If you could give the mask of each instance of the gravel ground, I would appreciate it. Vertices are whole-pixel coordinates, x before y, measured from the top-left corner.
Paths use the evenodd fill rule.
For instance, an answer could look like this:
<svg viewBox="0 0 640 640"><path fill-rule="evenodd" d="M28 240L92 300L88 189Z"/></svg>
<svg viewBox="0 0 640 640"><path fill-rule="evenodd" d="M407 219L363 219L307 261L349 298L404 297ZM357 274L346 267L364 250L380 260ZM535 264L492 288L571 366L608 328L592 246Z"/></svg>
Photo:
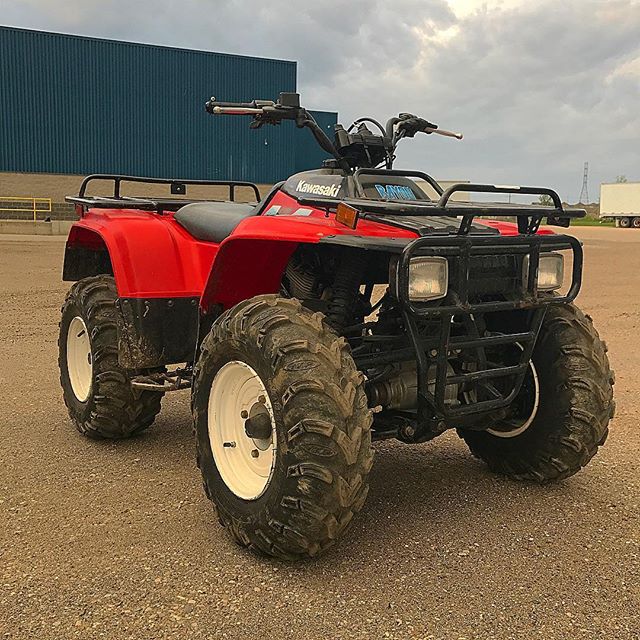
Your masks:
<svg viewBox="0 0 640 640"><path fill-rule="evenodd" d="M393 441L378 445L368 504L341 545L320 560L292 565L257 558L233 545L219 526L202 491L194 456L187 394L168 396L155 426L143 437L119 443L93 442L83 438L70 426L57 381L56 348L58 312L68 285L60 281L64 239L0 237L0 421L0 638L136 638L289 638L546 639L640 639L640 450L638 393L640 313L640 234L631 230L584 228L575 231L586 243L586 283L579 301L607 340L616 374L618 411L607 444L584 472L548 488L519 484L491 475L453 433L414 448Z"/></svg>

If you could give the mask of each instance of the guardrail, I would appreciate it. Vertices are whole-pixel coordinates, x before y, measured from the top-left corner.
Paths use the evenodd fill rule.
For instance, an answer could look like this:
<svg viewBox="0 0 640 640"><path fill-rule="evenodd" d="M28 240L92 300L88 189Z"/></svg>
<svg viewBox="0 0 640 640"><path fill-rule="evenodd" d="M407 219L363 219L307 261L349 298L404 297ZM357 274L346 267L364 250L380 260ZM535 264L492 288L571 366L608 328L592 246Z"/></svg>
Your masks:
<svg viewBox="0 0 640 640"><path fill-rule="evenodd" d="M28 212L32 214L34 221L37 221L37 213L51 213L52 209L52 202L51 198L29 197L0 196L0 204L11 202L15 202L17 206L4 207L0 205L0 212Z"/></svg>

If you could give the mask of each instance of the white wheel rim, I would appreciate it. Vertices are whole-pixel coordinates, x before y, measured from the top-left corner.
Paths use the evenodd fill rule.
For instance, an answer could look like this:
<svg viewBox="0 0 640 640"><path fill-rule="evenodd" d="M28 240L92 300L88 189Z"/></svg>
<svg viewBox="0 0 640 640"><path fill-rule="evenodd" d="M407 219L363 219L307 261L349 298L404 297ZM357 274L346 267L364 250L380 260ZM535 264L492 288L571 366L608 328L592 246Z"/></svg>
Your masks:
<svg viewBox="0 0 640 640"><path fill-rule="evenodd" d="M264 493L273 475L276 460L277 440L273 410L269 396L262 380L252 367L241 361L230 361L219 370L213 380L209 396L208 411L208 432L210 445L216 466L224 483L237 496L246 500L255 500ZM253 438L246 434L246 417L266 409L271 427L271 435L266 438Z"/></svg>
<svg viewBox="0 0 640 640"><path fill-rule="evenodd" d="M529 365L533 379L534 391L534 401L532 409L528 417L522 419L521 423L510 430L487 429L487 432L497 437L504 438L511 438L519 436L527 430L535 418L538 410L540 393L538 375L535 366L532 361L529 361ZM518 344L521 349L522 347Z"/></svg>
<svg viewBox="0 0 640 640"><path fill-rule="evenodd" d="M70 322L67 333L66 349L67 367L68 375L72 390L78 401L85 402L89 396L91 389L93 373L93 364L89 334L84 320L77 315Z"/></svg>

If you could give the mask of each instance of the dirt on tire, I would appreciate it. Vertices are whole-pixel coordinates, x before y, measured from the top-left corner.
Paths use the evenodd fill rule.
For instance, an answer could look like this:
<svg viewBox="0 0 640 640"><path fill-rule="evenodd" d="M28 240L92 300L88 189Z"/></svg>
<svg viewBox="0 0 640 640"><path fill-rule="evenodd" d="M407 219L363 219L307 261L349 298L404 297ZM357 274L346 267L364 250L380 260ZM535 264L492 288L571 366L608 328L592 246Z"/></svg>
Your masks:
<svg viewBox="0 0 640 640"><path fill-rule="evenodd" d="M364 390L364 377L356 370L345 339L332 332L319 313L312 313L295 300L264 295L236 305L217 320L203 343L195 374L193 405L198 461L207 495L215 505L220 522L239 544L284 559L316 556L330 547L340 538L364 503L368 491L368 477L372 462L370 426L372 420ZM246 361L260 376L271 398L279 444L273 475L263 495L252 501L241 500L228 489L216 467L209 440L207 410L211 385L218 370L232 360Z"/></svg>
<svg viewBox="0 0 640 640"><path fill-rule="evenodd" d="M517 480L525 480L543 483L564 479L576 473L591 460L608 435L608 425L615 412L613 393L614 376L609 363L606 345L600 338L590 317L585 315L573 304L550 307L546 313L532 357L540 384L540 404L531 425L520 435L510 438L501 437L485 431L459 430L459 434L465 441L474 455L486 462L491 470Z"/></svg>
<svg viewBox="0 0 640 640"><path fill-rule="evenodd" d="M74 425L85 436L96 439L104 438L117 439L129 437L141 433L152 424L161 407L162 393L150 391L135 392L130 384L131 372L121 367L118 361L118 344L116 324L116 306L117 293L114 279L110 276L92 276L73 284L62 307L58 345L59 353L58 363L64 400ZM77 399L71 386L67 370L66 337L70 322L76 316L82 317L89 332L93 359L93 378L89 397L83 403Z"/></svg>

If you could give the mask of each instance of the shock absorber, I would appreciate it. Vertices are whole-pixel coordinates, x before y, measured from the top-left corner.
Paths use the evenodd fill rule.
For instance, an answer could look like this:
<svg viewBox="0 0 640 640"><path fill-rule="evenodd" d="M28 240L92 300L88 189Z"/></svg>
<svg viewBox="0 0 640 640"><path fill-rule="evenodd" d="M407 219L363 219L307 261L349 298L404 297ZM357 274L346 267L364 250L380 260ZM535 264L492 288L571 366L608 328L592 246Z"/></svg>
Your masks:
<svg viewBox="0 0 640 640"><path fill-rule="evenodd" d="M326 314L327 321L340 335L345 327L353 323L355 309L358 299L359 291L367 261L366 252L362 250L342 248L337 260L337 267Z"/></svg>

